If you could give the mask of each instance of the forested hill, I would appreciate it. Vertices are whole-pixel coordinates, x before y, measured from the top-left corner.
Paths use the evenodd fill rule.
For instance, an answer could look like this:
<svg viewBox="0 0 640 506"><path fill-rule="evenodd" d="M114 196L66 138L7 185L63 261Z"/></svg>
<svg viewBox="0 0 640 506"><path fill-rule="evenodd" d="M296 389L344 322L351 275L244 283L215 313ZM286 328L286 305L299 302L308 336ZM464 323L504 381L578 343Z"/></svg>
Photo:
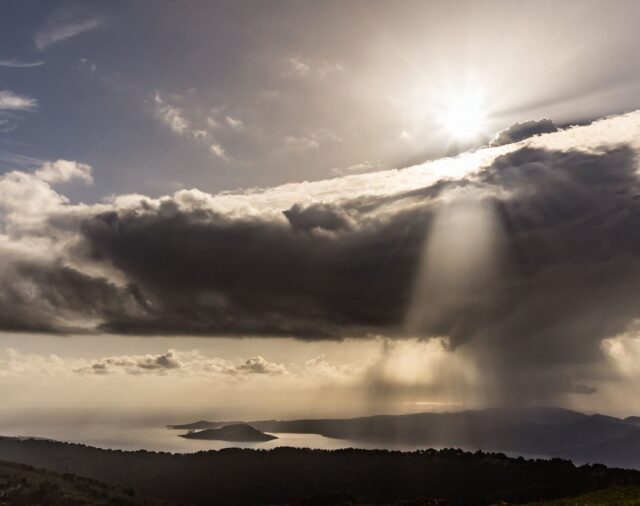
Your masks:
<svg viewBox="0 0 640 506"><path fill-rule="evenodd" d="M163 506L167 503L136 496L135 491L105 484L98 481L69 474L62 474L35 468L31 466L4 461L0 461L0 505L23 506L41 505L52 506Z"/></svg>
<svg viewBox="0 0 640 506"><path fill-rule="evenodd" d="M29 464L63 473L71 473L136 490L139 494L164 499L179 504L209 505L290 504L315 496L319 497L343 492L357 498L360 504L392 504L400 500L439 499L439 504L462 505L494 504L501 501L521 503L570 496L618 485L640 485L640 472L608 468L599 465L578 467L565 460L531 460L509 458L501 454L467 453L460 450L429 450L407 453L383 451L349 450L330 451L281 448L268 451L262 450L230 449L189 454L172 454L141 451L131 452L104 450L81 445L43 441L0 438L0 456L4 459Z"/></svg>

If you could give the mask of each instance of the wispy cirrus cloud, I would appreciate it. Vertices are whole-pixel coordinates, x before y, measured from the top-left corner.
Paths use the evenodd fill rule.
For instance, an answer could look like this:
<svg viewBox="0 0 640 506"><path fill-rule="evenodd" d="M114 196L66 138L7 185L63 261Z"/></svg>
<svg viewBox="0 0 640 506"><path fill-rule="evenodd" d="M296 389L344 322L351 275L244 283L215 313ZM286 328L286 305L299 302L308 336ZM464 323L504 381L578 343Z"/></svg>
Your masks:
<svg viewBox="0 0 640 506"><path fill-rule="evenodd" d="M91 30L99 26L103 23L102 19L97 17L81 18L76 18L68 13L64 13L56 16L49 21L44 28L37 32L34 38L35 47L42 52L50 46Z"/></svg>
<svg viewBox="0 0 640 506"><path fill-rule="evenodd" d="M321 79L331 74L345 70L342 65L338 63L295 56L285 59L285 69L283 73L284 77L291 77L302 78L315 77Z"/></svg>
<svg viewBox="0 0 640 506"><path fill-rule="evenodd" d="M0 149L0 169L13 169L30 170L40 166L45 163L45 160ZM3 125L7 128L6 133L16 128L9 120L4 120L8 122L3 124L0 120L0 132Z"/></svg>
<svg viewBox="0 0 640 506"><path fill-rule="evenodd" d="M21 61L17 59L5 59L0 61L0 67L21 68L27 68L36 67L44 65L45 61L35 61L27 62Z"/></svg>
<svg viewBox="0 0 640 506"><path fill-rule="evenodd" d="M284 150L290 152L301 152L313 150L317 150L323 143L330 142L338 143L342 141L342 139L330 130L321 128L322 129L310 129L298 134L286 136L284 139Z"/></svg>
<svg viewBox="0 0 640 506"><path fill-rule="evenodd" d="M221 143L216 140L209 130L219 126L213 117L208 117L205 124L201 127L196 127L193 123L186 115L182 107L173 103L157 91L153 97L152 103L154 116L164 124L170 128L173 133L191 139L199 144L208 146L210 153L214 156L226 161L230 159ZM229 127L237 131L241 130L244 125L241 121L227 116L226 121ZM175 95L175 99L179 102L182 97Z"/></svg>
<svg viewBox="0 0 640 506"><path fill-rule="evenodd" d="M0 119L0 133L8 133L16 129L18 125L14 122L13 122L8 119Z"/></svg>
<svg viewBox="0 0 640 506"><path fill-rule="evenodd" d="M0 110L32 110L38 107L38 101L34 98L24 95L19 95L9 90L0 90Z"/></svg>

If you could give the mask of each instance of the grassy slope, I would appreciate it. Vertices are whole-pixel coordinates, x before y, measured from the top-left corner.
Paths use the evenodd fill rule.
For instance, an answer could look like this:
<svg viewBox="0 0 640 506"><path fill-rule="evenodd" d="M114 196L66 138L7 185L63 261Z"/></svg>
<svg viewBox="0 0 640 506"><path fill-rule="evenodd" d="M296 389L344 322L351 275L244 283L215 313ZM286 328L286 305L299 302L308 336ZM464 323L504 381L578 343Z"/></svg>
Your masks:
<svg viewBox="0 0 640 506"><path fill-rule="evenodd" d="M640 506L640 487L616 487L590 493L577 497L557 500L540 503L533 503L529 506L625 506Z"/></svg>
<svg viewBox="0 0 640 506"><path fill-rule="evenodd" d="M72 506L78 504L88 505L155 506L162 504L148 499L138 498L131 492L127 492L121 488L104 484L97 481L66 474L60 474L23 465L4 461L0 461L0 506L18 504L56 504Z"/></svg>

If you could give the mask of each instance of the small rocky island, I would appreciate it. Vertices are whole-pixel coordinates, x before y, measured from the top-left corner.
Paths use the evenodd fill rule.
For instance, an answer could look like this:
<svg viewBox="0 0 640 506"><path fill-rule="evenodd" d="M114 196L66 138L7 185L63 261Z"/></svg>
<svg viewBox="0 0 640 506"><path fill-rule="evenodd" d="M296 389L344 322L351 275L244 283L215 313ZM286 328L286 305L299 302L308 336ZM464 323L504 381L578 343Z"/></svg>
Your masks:
<svg viewBox="0 0 640 506"><path fill-rule="evenodd" d="M238 442L262 442L277 439L277 437L258 430L246 424L231 424L219 428L200 430L192 430L185 434L179 436L189 439L216 440Z"/></svg>

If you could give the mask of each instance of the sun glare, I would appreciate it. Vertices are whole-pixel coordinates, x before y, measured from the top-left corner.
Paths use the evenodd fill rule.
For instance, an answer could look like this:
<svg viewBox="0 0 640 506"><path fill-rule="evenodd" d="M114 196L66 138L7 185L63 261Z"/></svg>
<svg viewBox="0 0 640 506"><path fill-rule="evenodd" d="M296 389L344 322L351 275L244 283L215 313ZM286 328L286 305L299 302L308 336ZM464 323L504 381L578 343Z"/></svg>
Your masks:
<svg viewBox="0 0 640 506"><path fill-rule="evenodd" d="M480 136L484 131L486 124L486 113L481 92L475 92L456 97L451 97L442 108L438 115L438 120L443 129L455 140L464 141L472 140Z"/></svg>

